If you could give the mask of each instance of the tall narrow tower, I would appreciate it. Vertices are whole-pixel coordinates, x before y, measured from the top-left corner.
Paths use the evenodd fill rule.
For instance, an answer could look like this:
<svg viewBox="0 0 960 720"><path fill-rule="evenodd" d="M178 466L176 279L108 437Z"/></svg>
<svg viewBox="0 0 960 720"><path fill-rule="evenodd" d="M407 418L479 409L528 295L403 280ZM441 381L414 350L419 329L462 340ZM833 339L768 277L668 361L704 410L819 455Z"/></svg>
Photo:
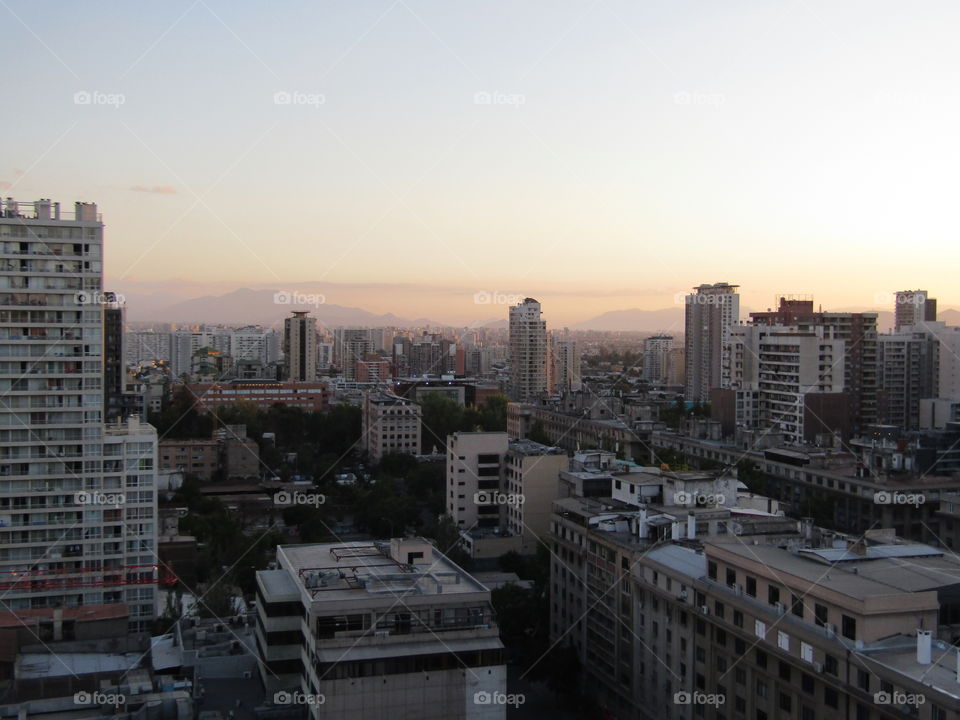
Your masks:
<svg viewBox="0 0 960 720"><path fill-rule="evenodd" d="M511 374L510 379L510 394L513 399L520 402L531 402L547 392L547 342L546 323L541 316L541 304L533 298L527 298L509 309L509 341Z"/></svg>
<svg viewBox="0 0 960 720"><path fill-rule="evenodd" d="M316 322L315 318L311 318L307 312L295 311L291 317L284 319L284 351L286 360L288 379L293 381L312 382L316 380L317 363L316 358L317 349Z"/></svg>
<svg viewBox="0 0 960 720"><path fill-rule="evenodd" d="M727 348L729 329L739 322L739 295L736 291L739 286L726 283L718 283L711 285L704 284L694 288L697 293L685 295L685 340L686 386L685 396L687 400L704 402L709 400L711 388L726 387L722 373L724 352Z"/></svg>

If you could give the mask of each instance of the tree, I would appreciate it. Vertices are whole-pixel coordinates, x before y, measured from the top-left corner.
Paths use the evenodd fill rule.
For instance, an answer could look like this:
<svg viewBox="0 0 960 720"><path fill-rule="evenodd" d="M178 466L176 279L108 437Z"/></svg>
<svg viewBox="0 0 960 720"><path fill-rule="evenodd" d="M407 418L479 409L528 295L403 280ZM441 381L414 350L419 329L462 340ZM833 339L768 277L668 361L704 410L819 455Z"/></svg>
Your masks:
<svg viewBox="0 0 960 720"><path fill-rule="evenodd" d="M530 429L527 434L527 438L532 441L547 445L551 444L546 432L542 421L538 419L531 424Z"/></svg>

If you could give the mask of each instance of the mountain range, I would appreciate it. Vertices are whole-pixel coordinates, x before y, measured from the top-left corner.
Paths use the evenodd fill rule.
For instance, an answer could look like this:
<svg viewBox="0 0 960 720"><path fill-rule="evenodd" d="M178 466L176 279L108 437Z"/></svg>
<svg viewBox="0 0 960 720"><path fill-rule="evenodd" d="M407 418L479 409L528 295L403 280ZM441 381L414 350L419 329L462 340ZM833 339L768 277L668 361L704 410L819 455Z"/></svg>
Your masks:
<svg viewBox="0 0 960 720"><path fill-rule="evenodd" d="M309 311L322 326L330 327L343 326L373 327L380 326L413 327L452 325L423 317L407 318L390 313L378 314L361 308L326 303L322 295L314 294L279 292L274 290L241 288L225 294L184 299L158 293L129 295L125 298L128 309L128 322L219 323L230 325L256 324L275 327L291 311ZM684 307L677 306L655 310L646 310L635 308L609 311L568 327L573 330L659 332L682 334L684 326ZM494 316L481 321L465 321L455 325L461 327L503 328L507 326L505 306L500 316ZM945 308L938 314L938 319L952 325L960 325L960 309ZM878 326L882 333L893 326L893 312L884 310L878 312ZM878 311L874 308L840 308L838 311ZM750 309L741 307L741 317L747 317Z"/></svg>

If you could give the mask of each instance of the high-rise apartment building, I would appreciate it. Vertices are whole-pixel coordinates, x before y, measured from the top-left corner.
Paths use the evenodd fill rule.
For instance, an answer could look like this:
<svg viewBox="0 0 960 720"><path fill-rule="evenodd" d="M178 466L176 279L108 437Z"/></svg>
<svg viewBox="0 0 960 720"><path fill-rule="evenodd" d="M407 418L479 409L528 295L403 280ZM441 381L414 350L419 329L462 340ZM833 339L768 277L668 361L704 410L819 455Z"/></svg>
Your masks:
<svg viewBox="0 0 960 720"><path fill-rule="evenodd" d="M124 426L104 425L104 360L103 225L94 203L76 203L74 213L61 212L59 204L44 200L27 205L8 199L0 223L0 392L6 400L0 405L0 582L6 607L15 610L120 603L130 604L131 631L144 631L155 616L156 550L156 432L133 417Z"/></svg>
<svg viewBox="0 0 960 720"><path fill-rule="evenodd" d="M711 388L728 387L729 381L723 377L723 355L728 350L727 343L729 330L739 322L739 301L738 286L723 282L695 287L696 293L685 295L685 396L687 400L704 402L709 400Z"/></svg>
<svg viewBox="0 0 960 720"><path fill-rule="evenodd" d="M898 332L904 327L920 325L926 322L935 322L937 318L937 301L933 298L929 298L926 290L910 290L895 292L894 325L894 331Z"/></svg>
<svg viewBox="0 0 960 720"><path fill-rule="evenodd" d="M668 384L671 372L671 352L674 348L674 336L659 334L645 339L643 346L643 379L652 384Z"/></svg>
<svg viewBox="0 0 960 720"><path fill-rule="evenodd" d="M284 319L284 352L288 380L306 382L316 382L317 368L316 356L317 350L316 327L316 319L309 316L308 312L294 311L292 316Z"/></svg>
<svg viewBox="0 0 960 720"><path fill-rule="evenodd" d="M555 332L550 334L550 379L549 388L551 393L557 393L565 391L577 391L581 389L581 361L577 342L565 328L562 332Z"/></svg>
<svg viewBox="0 0 960 720"><path fill-rule="evenodd" d="M376 344L373 330L363 329L337 328L334 332L334 346L336 363L341 372L344 379L350 381L356 381L356 363L372 353L380 349ZM382 332L377 334L382 336Z"/></svg>
<svg viewBox="0 0 960 720"><path fill-rule="evenodd" d="M544 395L548 391L547 346L546 321L542 319L540 303L532 298L525 298L522 302L509 308L510 391L511 398L519 402L530 402Z"/></svg>
<svg viewBox="0 0 960 720"><path fill-rule="evenodd" d="M878 378L877 331L877 313L826 312L814 310L813 299L781 297L777 310L751 313L751 324L758 325L789 326L800 332L817 332L817 328L823 328L823 336L846 342L843 355L844 391L849 397L850 426L853 432L859 432L864 426L876 423L878 418L877 398Z"/></svg>
<svg viewBox="0 0 960 720"><path fill-rule="evenodd" d="M879 368L878 391L878 419L882 424L894 425L907 430L918 430L920 426L920 399L938 398L939 343L936 335L922 326L908 325L891 334L878 336L878 360Z"/></svg>

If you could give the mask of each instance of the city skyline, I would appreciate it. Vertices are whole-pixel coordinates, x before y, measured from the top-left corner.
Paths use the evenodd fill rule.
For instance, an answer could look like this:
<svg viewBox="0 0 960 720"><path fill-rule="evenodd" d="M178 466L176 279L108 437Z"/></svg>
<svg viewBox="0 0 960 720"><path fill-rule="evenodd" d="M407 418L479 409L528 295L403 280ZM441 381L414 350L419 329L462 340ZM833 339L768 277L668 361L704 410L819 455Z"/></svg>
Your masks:
<svg viewBox="0 0 960 720"><path fill-rule="evenodd" d="M458 315L482 319L486 314L469 299L477 292L530 294L550 305L553 324L571 324L613 309L656 309L697 282L736 281L744 288L744 306L763 309L778 292L812 293L826 307L870 307L876 294L921 285L950 306L950 262L930 263L931 256L953 257L957 222L950 212L949 181L960 147L952 130L960 105L946 69L958 59L945 30L957 8L940 2L920 12L894 5L814 3L776 9L744 2L722 11L690 5L642 8L606 0L589 6L486 5L483 13L426 3L383 3L324 12L281 3L266 20L249 8L202 2L172 4L133 14L123 6L94 12L60 5L55 13L16 2L6 7L17 32L5 50L18 66L18 102L2 109L10 152L0 174L0 192L25 200L53 197L96 201L112 221L107 233L115 249L105 267L107 284L128 295L145 288L172 295L192 283L193 288L328 284L329 302L418 317L460 295ZM790 288L780 272L788 255Z"/></svg>

